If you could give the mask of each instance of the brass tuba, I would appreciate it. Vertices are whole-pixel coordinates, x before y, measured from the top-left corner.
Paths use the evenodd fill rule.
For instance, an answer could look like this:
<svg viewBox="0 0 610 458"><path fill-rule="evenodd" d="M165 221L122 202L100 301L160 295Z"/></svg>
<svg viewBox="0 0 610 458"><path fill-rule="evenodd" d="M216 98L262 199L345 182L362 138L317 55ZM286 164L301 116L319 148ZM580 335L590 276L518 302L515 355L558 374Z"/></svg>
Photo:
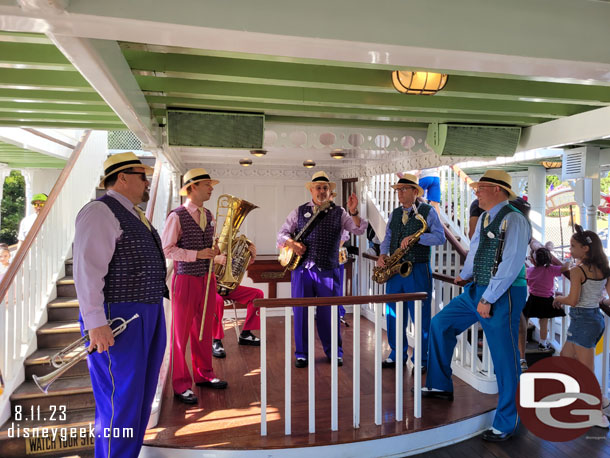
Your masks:
<svg viewBox="0 0 610 458"><path fill-rule="evenodd" d="M221 253L226 255L226 265L215 264L214 269L217 279L217 290L220 295L227 295L236 288L241 282L251 258L249 247L252 242L243 235L235 237L246 216L258 206L228 194L220 195L217 202L216 220L218 223L220 216L225 216L218 244Z"/></svg>
<svg viewBox="0 0 610 458"><path fill-rule="evenodd" d="M424 217L417 213L414 217L422 223L422 227L413 234L406 248L397 248L392 255L387 258L383 267L379 267L377 266L373 268L372 280L380 284L387 282L392 276L398 273L403 277L406 277L410 275L412 270L412 264L410 261L400 262L404 256L419 240L422 234L426 231L428 226Z"/></svg>

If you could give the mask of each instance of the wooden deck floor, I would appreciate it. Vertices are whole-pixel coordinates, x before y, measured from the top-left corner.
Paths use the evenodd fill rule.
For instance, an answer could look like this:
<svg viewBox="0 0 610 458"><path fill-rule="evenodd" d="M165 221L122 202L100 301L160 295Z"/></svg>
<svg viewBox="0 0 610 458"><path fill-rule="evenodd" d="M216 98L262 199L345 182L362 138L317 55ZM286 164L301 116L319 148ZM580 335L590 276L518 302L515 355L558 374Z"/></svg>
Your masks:
<svg viewBox="0 0 610 458"><path fill-rule="evenodd" d="M374 425L374 325L363 318L361 328L361 428L352 428L352 327L343 327L344 366L339 368L339 432L330 432L330 366L317 340L316 353L316 434L308 434L307 369L292 368L292 436L284 436L284 353L283 349L284 329L284 317L268 318L268 437L260 437L260 358L259 347L237 346L235 332L229 327L223 342L228 355L225 360L214 359L216 374L230 383L226 391L194 387L200 403L196 406L187 406L175 400L170 384L166 386L160 419L157 427L148 431L145 438L145 445L178 448L257 449L264 448L280 448L338 444L398 435L436 427L477 415L495 408L496 396L482 394L455 378L455 401L423 400L423 414L421 419L413 420L412 378L405 368L404 410L406 421L396 422L394 412L394 370L383 370L383 425Z"/></svg>

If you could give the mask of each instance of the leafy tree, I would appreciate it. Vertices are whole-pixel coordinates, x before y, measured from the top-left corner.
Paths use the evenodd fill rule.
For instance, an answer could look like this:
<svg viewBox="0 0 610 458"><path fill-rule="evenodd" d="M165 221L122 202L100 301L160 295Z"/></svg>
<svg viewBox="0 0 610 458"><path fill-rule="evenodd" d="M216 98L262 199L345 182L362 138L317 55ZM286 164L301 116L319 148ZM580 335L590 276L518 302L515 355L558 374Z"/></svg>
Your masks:
<svg viewBox="0 0 610 458"><path fill-rule="evenodd" d="M19 224L25 213L25 180L21 173L14 169L5 180L4 185L3 198L0 207L1 217L0 228L0 242L10 244L8 245L17 243L17 239Z"/></svg>

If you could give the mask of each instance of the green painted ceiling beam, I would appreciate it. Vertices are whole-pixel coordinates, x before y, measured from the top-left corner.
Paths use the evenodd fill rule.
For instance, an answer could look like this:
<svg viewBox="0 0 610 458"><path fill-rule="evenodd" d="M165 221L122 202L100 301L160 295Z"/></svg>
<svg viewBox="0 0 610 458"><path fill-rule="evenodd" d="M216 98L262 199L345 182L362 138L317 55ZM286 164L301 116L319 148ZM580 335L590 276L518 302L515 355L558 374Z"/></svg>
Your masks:
<svg viewBox="0 0 610 458"><path fill-rule="evenodd" d="M400 110L382 110L336 107L277 104L247 102L163 97L159 96L148 96L147 100L153 108L154 115L160 118L166 116L166 107L220 110L232 110L256 112L261 112L268 115L289 116L335 116L342 115L346 117L351 116L376 120L395 120L421 122L467 122L505 124L524 126L534 125L550 119L546 118L500 116L491 115L478 117L474 115L454 113L453 114L429 112L425 113Z"/></svg>
<svg viewBox="0 0 610 458"><path fill-rule="evenodd" d="M86 121L81 121L77 119L64 121L32 120L34 119L16 120L4 119L0 118L0 126L29 127L67 128L73 129L74 128L82 128L104 130L125 130L123 123L96 122Z"/></svg>
<svg viewBox="0 0 610 458"><path fill-rule="evenodd" d="M0 66L5 67L18 64L20 68L56 70L77 72L77 71L61 52L56 47L51 44L46 46L38 44L13 42L4 42L0 41Z"/></svg>
<svg viewBox="0 0 610 458"><path fill-rule="evenodd" d="M27 167L63 168L66 162L66 160L31 151L5 142L0 142L0 163L5 163L12 167L22 168Z"/></svg>
<svg viewBox="0 0 610 458"><path fill-rule="evenodd" d="M88 92L95 92L84 78L77 72L70 72L43 70L0 68L0 88L15 87L13 88L28 86L32 89L41 88L49 88L55 90L77 91Z"/></svg>
<svg viewBox="0 0 610 458"><path fill-rule="evenodd" d="M80 105L78 104L107 106L103 99L96 92L81 92L63 91L43 90L21 89L8 89L0 87L0 103L5 102L19 102L24 99L30 102L50 103L59 104Z"/></svg>
<svg viewBox="0 0 610 458"><path fill-rule="evenodd" d="M160 77L166 77L234 83L243 83L348 90L359 90L371 92L396 92L391 83L391 72L386 70L351 68L334 66L330 63L326 65L318 65L261 61L250 59L231 59L212 56L199 56L179 54L164 54L139 51L123 50L131 68L138 74L142 72L155 72ZM582 85L481 77L467 77L459 75L450 75L447 85L436 97L466 97L517 101L522 98L535 98L539 100L597 106L604 106L610 104L610 86L588 86Z"/></svg>
<svg viewBox="0 0 610 458"><path fill-rule="evenodd" d="M299 104L329 106L341 106L357 108L375 108L379 109L392 108L400 108L414 111L456 113L471 113L481 115L498 115L544 117L550 118L568 116L592 109L590 106L497 100L487 100L468 98L458 98L427 96L408 96L396 93L392 94L305 88L277 87L263 85L241 84L206 81L199 81L171 78L158 78L147 76L135 76L142 90L163 93L169 96L211 98L254 102Z"/></svg>
<svg viewBox="0 0 610 458"><path fill-rule="evenodd" d="M35 33L14 32L6 31L0 31L0 42L8 42L31 43L49 45L53 45L52 41L43 34Z"/></svg>
<svg viewBox="0 0 610 458"><path fill-rule="evenodd" d="M114 115L110 116L103 114L81 114L77 115L60 113L37 113L5 112L0 105L0 119L5 120L9 120L26 119L48 121L55 121L94 122L99 121L107 123L111 123L122 124L119 118Z"/></svg>
<svg viewBox="0 0 610 458"><path fill-rule="evenodd" d="M58 103L42 103L3 101L0 98L0 111L8 111L15 112L22 111L46 113L51 112L81 114L96 114L108 116L116 116L110 107L103 105L70 104L66 103L62 104Z"/></svg>

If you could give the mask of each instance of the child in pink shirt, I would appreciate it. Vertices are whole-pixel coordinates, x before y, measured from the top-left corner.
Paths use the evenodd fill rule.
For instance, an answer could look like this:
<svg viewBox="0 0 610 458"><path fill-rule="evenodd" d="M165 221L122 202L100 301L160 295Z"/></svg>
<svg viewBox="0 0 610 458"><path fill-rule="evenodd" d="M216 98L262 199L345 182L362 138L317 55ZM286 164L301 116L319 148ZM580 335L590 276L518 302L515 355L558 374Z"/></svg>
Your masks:
<svg viewBox="0 0 610 458"><path fill-rule="evenodd" d="M527 369L527 364L525 360L525 352L527 321L530 317L539 318L540 330L539 350L549 352L554 351L547 340L549 318L566 315L563 309L553 308L554 293L555 285L553 280L567 270L567 265L551 265L552 256L549 249L553 245L547 246L537 245L531 249L530 260L533 266L526 269L526 276L529 294L523 313L525 326L520 327L519 347L520 347L522 369Z"/></svg>

